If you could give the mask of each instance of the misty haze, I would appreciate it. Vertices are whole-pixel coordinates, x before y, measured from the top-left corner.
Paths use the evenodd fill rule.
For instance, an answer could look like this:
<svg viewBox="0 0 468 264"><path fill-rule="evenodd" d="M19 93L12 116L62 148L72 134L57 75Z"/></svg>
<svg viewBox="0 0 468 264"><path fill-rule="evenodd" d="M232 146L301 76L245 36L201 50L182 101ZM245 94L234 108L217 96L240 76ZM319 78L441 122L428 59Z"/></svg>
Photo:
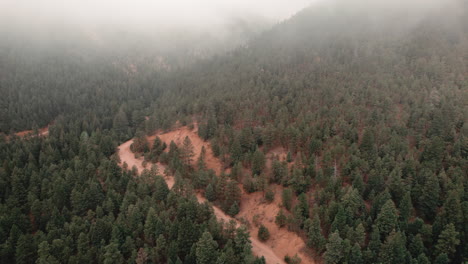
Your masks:
<svg viewBox="0 0 468 264"><path fill-rule="evenodd" d="M112 264L127 263L208 264L385 264L468 263L468 0L256 0L177 0L173 1L127 0L0 0L0 263L85 263Z"/></svg>

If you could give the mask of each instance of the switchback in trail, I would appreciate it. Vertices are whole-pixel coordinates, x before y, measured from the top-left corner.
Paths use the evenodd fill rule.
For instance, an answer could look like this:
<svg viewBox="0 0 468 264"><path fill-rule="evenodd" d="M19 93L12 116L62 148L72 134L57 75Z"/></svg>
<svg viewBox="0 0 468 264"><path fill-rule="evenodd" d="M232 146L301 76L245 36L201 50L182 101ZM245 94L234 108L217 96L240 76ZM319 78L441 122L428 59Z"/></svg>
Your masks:
<svg viewBox="0 0 468 264"><path fill-rule="evenodd" d="M266 205L260 192L249 194L242 192L242 201L240 210L238 217L246 220L250 223L252 223L254 217L259 217L263 224L269 227L271 235L270 241L262 242L257 239L257 235L258 228L253 224L249 225L249 231L251 235L252 247L253 253L257 256L264 256L268 264L285 263L283 259L286 255L293 256L296 254L302 259L301 263L305 264L314 263L312 259L303 252L306 247L305 242L296 233L289 231L285 228L278 228L274 222L274 218L279 210L281 202L280 195L281 187L276 185L276 198L274 202ZM164 142L168 144L172 141L180 146L185 138L189 137L194 147L195 161L200 154L202 147L205 147L207 168L214 170L218 176L223 170L223 166L220 160L213 155L210 144L202 140L197 133L196 128L191 130L186 125L177 129L164 133L161 132L147 138L150 144L152 143L157 136ZM144 161L143 157L136 158L134 153L130 150L130 146L133 142L133 139L120 145L118 153L122 167L125 162L130 170L134 165L139 174L146 168L142 165ZM212 205L215 214L218 219L227 222L234 220L238 227L241 225L240 221L224 213L221 209L216 206ZM164 177L170 189L174 184L174 177L171 175L165 175ZM201 203L206 202L206 198L203 197L201 193L197 193L197 200ZM165 171L165 164L157 163L160 172Z"/></svg>

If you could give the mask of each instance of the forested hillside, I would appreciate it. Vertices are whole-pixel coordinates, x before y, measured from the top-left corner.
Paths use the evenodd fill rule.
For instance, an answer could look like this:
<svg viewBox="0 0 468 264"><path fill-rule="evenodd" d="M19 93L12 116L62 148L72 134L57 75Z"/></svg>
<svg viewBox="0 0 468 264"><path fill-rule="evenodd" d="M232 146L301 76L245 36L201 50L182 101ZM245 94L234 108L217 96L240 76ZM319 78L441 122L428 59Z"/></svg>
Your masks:
<svg viewBox="0 0 468 264"><path fill-rule="evenodd" d="M231 52L169 71L141 66L136 70L131 65L133 56L115 64L115 56L100 53L76 56L49 49L32 56L6 44L2 50L0 68L0 130L7 133L51 124L49 136L33 136L22 139L14 136L0 137L0 258L2 263L251 263L264 261L253 256L247 238L254 235L266 243L276 238L267 222L250 223L241 209L249 194L261 193L263 203L281 207L273 221L279 230L294 232L308 246L301 253L320 263L465 263L468 256L468 3L463 0L452 0L433 8L400 7L372 4L363 9L361 0L345 1L337 0L314 5L252 39L248 44ZM222 167L221 174L209 169L202 158L195 160L190 138L179 144L162 141L158 136L182 126L195 130ZM121 169L116 149L119 144L134 137L132 151L149 165L157 163L167 167L166 171L146 170L139 176L135 170ZM247 227L236 228L218 223L209 204L198 204L194 196L197 191L231 216L241 215ZM161 174L174 176L177 188L169 189ZM301 262L292 252L285 260L288 264ZM248 233L250 225L258 225L258 233Z"/></svg>

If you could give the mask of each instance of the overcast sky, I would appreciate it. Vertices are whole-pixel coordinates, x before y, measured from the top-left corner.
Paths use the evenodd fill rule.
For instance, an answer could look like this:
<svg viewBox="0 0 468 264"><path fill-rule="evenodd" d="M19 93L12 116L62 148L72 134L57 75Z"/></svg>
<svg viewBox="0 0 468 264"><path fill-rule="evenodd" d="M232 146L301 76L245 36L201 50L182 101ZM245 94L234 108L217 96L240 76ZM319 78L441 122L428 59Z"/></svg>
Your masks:
<svg viewBox="0 0 468 264"><path fill-rule="evenodd" d="M284 20L316 0L0 0L0 14L3 18L1 27L8 23L17 22L24 24L32 24L42 22L60 22L106 24L115 23L126 23L134 25L146 24L157 25L164 25L203 26L221 24L227 19L239 16L258 16L275 21Z"/></svg>

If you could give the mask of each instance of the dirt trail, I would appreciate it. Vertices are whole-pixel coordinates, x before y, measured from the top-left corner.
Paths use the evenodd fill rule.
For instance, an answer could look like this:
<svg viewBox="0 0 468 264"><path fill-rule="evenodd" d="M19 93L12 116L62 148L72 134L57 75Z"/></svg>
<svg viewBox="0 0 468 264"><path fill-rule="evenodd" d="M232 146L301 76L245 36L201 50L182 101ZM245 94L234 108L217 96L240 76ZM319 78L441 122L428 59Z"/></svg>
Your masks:
<svg viewBox="0 0 468 264"><path fill-rule="evenodd" d="M135 166L138 172L139 173L140 173L145 169L143 166L144 158L142 157L136 158L134 154L130 149L130 145L133 143L133 139L130 140L122 144L118 147L118 154L120 158L121 162L120 164L122 167L124 162L127 164L129 169L132 169L134 165ZM169 188L170 188L174 185L174 181L173 177L166 176L164 177ZM158 162L158 163L155 164L158 165L159 172L163 175L164 170L165 172L166 166ZM149 165L147 169L150 169Z"/></svg>
<svg viewBox="0 0 468 264"><path fill-rule="evenodd" d="M243 194L240 211L237 218L242 218L248 221L251 225L249 231L251 235L252 249L253 253L258 256L264 256L268 264L285 263L283 260L286 255L293 256L297 253L302 260L301 264L310 264L315 262L303 252L307 248L304 242L296 233L288 231L286 228L278 228L274 220L280 208L281 200L281 186L274 186L276 194L274 202L267 204L263 202L263 194L259 192L251 194ZM223 169L222 163L213 154L210 146L208 142L204 142L197 134L197 127L191 131L187 126L165 133L159 133L147 138L151 146L157 135L169 146L170 140L174 141L177 145L181 146L186 136L188 136L192 142L195 154L194 161L198 159L203 145L206 151L206 156L205 160L208 168L213 169L218 175ZM130 170L134 165L140 174L144 170L143 163L143 157L136 158L129 148L134 140L130 140L119 146L118 155L120 155L121 165L126 162ZM266 243L260 242L257 238L258 227L254 225L254 217L269 228L271 237ZM219 207L213 206L214 212L217 218L226 222L234 220L239 227L241 223L238 220L227 215ZM174 184L174 180L172 176L166 175L165 179L171 189ZM206 202L206 200L199 192L196 199L201 203ZM163 172L166 167L158 162L159 171Z"/></svg>
<svg viewBox="0 0 468 264"><path fill-rule="evenodd" d="M255 255L260 256L264 256L266 263L270 263L274 264L279 263L285 263L272 249L265 244L260 242L252 233L250 239L252 243L252 250ZM232 220L236 221L235 222L237 227L240 227L241 223L238 220L227 215L219 208L216 206L212 206L214 210L214 213L218 219L218 220L222 220L227 223ZM202 197L202 194L197 194L197 199L200 204L206 202L206 198Z"/></svg>
<svg viewBox="0 0 468 264"><path fill-rule="evenodd" d="M25 131L21 131L14 134L19 137L24 137L32 134L35 132L32 130L23 130ZM45 127L39 129L39 136L47 136L49 133L49 125Z"/></svg>
<svg viewBox="0 0 468 264"><path fill-rule="evenodd" d="M202 147L205 147L205 162L208 169L213 169L218 176L223 170L223 166L219 159L214 156L210 143L202 140L198 135L198 128L196 124L193 130L191 130L186 126L181 127L169 132L163 133L158 133L148 138L149 143L151 147L154 140L157 136L164 142L169 146L170 142L173 141L176 145L181 146L186 136L191 140L194 150L195 155L193 159L193 163L197 161L200 155Z"/></svg>
<svg viewBox="0 0 468 264"><path fill-rule="evenodd" d="M251 234L257 235L258 229L260 223L267 227L271 235L269 240L265 242L265 245L274 250L275 254L282 259L288 255L292 257L296 254L302 259L301 264L311 264L316 262L306 253L307 247L303 239L295 233L290 231L285 227L279 228L275 222L276 216L281 208L281 195L283 188L278 185L271 185L275 193L275 198L273 202L267 204L264 200L262 192L256 192L251 194L243 193L242 198L240 212L236 217L246 219L251 225L249 229Z"/></svg>
<svg viewBox="0 0 468 264"><path fill-rule="evenodd" d="M135 166L140 174L144 170L143 163L144 160L143 157L137 158L135 156L130 150L130 146L133 142L133 139L120 145L118 153L121 161L121 167L125 161L130 169ZM277 256L275 254L271 248L262 243L251 234L252 250L255 255L260 256L264 256L267 262L272 264L279 263L284 263L284 261ZM225 214L219 207L213 206L214 212L217 218L226 222L233 220L237 223L238 227L240 225L239 221ZM173 177L164 177L170 189L174 184ZM201 203L206 202L206 200L201 194L197 194L197 200ZM163 171L165 167L161 164L159 164L159 170ZM164 138L160 136L162 140Z"/></svg>

